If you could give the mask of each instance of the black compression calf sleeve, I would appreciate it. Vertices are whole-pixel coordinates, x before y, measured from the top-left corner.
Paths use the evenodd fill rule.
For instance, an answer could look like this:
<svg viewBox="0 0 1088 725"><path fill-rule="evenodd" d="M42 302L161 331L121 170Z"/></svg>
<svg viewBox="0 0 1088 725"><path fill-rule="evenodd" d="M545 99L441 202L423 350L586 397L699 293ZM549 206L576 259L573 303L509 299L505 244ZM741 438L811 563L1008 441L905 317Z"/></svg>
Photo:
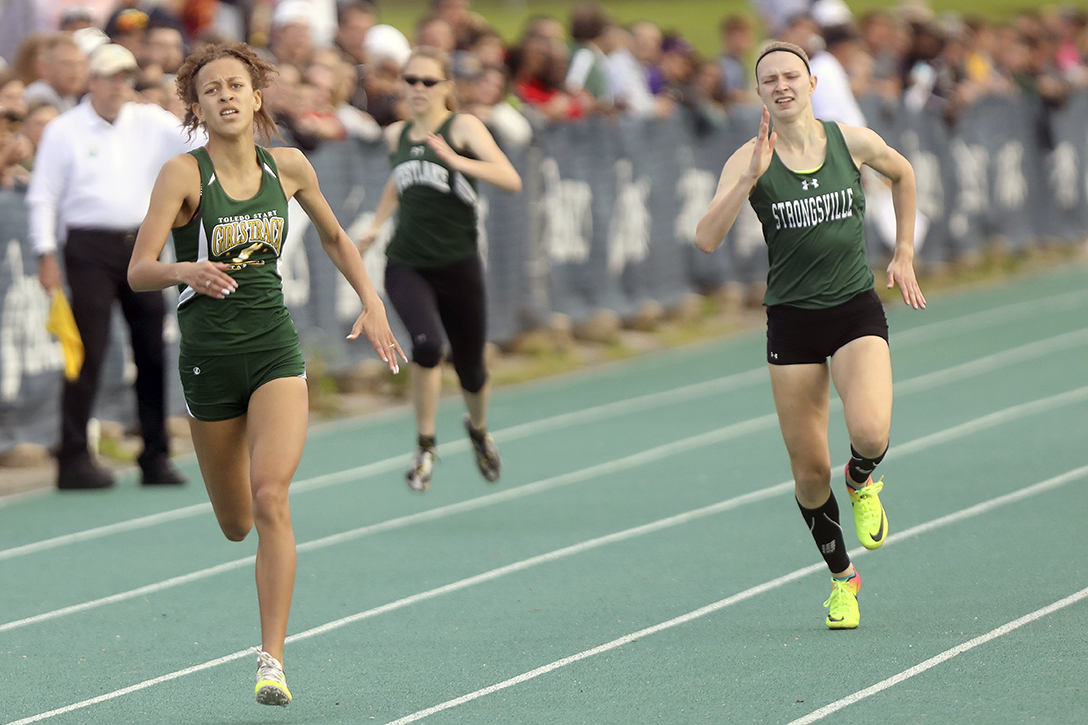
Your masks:
<svg viewBox="0 0 1088 725"><path fill-rule="evenodd" d="M823 557L832 573L844 571L850 567L850 560L839 520L839 510L833 491L827 501L817 509L808 509L798 504L807 525Z"/></svg>
<svg viewBox="0 0 1088 725"><path fill-rule="evenodd" d="M851 444L851 459L848 465L848 474L851 481L860 485L865 483L868 479L877 465L883 460L887 453L888 448L876 458L870 459L861 456Z"/></svg>

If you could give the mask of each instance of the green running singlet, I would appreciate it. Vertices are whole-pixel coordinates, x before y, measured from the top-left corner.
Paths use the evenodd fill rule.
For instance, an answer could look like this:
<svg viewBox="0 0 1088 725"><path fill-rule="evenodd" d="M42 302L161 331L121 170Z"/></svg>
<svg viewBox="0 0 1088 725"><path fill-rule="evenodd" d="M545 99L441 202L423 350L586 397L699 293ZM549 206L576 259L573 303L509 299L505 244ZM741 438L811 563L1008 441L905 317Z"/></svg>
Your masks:
<svg viewBox="0 0 1088 725"><path fill-rule="evenodd" d="M396 230L386 250L388 259L413 268L438 268L464 261L477 255L477 183L475 179L455 171L442 161L424 140L415 144L408 138L412 122L407 122L402 130L397 149L389 156L399 200L399 209ZM436 132L453 148L450 127L457 114L451 114Z"/></svg>
<svg viewBox="0 0 1088 725"><path fill-rule="evenodd" d="M827 146L824 163L812 172L796 172L786 167L775 151L767 170L758 180L750 196L750 202L761 223L768 248L769 266L765 305L786 305L809 309L826 309L843 303L874 287L874 275L868 264L864 234L864 198L859 170L853 161L840 128L836 122L821 121L825 129Z"/></svg>
<svg viewBox="0 0 1088 725"><path fill-rule="evenodd" d="M259 352L298 345L298 335L285 304L278 264L287 235L287 202L274 159L266 149L254 146L263 174L260 191L248 200L237 200L230 198L217 181L214 167L204 146L189 152L197 159L201 177L201 200L196 214L185 226L173 230L176 260L193 262L208 260L230 264L228 273L238 281L238 288L222 300L200 294L185 284L179 285L178 320L181 333L181 353L187 355Z"/></svg>

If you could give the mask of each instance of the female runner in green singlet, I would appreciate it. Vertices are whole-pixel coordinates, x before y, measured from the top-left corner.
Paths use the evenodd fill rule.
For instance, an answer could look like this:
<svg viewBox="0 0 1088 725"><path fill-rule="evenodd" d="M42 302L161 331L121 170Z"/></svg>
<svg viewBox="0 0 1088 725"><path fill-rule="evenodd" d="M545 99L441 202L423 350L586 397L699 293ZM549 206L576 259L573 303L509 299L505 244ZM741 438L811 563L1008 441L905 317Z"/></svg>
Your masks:
<svg viewBox="0 0 1088 725"><path fill-rule="evenodd" d="M887 538L887 518L878 496L884 484L869 475L886 454L889 440L893 389L886 321L867 262L863 226L864 203L859 167L866 164L890 180L897 228L895 253L887 270L887 288L898 285L905 303L918 310L926 306L912 267L916 194L914 174L909 162L871 130L816 120L809 100L818 80L810 72L807 54L797 45L773 41L760 55L756 64L757 89L765 106L758 136L737 150L724 166L714 199L697 228L696 246L711 253L729 232L742 205L749 200L762 223L770 262L767 293L768 335L767 355L775 403L794 478L796 500L834 579L826 623L832 629L855 628L860 620L857 597L862 581L850 560L839 521L838 507L830 485L831 467L828 439L830 388L832 381L842 401L852 451L845 475L859 540L868 549L878 548Z"/></svg>
<svg viewBox="0 0 1088 725"><path fill-rule="evenodd" d="M358 243L364 253L392 213L399 209L396 231L386 250L385 291L412 338L411 392L416 417L418 444L405 478L410 489L424 492L430 485L435 457L436 418L441 386L442 339L445 335L468 413L464 423L481 475L490 482L499 480L502 460L487 427L490 385L483 357L486 338L486 308L483 267L477 246L476 179L483 180L512 193L521 190L521 179L482 122L474 116L455 113L448 55L432 47L415 48L402 73L412 119L391 124L386 130L393 171L380 200L371 226Z"/></svg>
<svg viewBox="0 0 1088 725"><path fill-rule="evenodd" d="M261 704L288 705L291 698L283 673L283 652L297 560L287 492L303 451L307 429L308 395L298 337L285 305L277 264L287 233L287 199L296 198L317 228L322 246L359 295L363 309L348 338L365 334L383 361L396 372L398 355L407 360L390 330L384 308L369 279L356 247L341 227L320 190L316 173L297 148L263 149L255 145L255 128L267 137L275 133L274 123L262 104L262 92L275 70L243 44L213 46L191 55L177 76L178 92L188 109L185 126L207 130L207 146L169 160L160 172L130 262L128 280L135 291L180 286L178 318L182 333L180 366L195 451L215 514L227 539L241 541L257 526L256 580L261 628L256 697ZM158 259L172 229L178 262L165 264Z"/></svg>

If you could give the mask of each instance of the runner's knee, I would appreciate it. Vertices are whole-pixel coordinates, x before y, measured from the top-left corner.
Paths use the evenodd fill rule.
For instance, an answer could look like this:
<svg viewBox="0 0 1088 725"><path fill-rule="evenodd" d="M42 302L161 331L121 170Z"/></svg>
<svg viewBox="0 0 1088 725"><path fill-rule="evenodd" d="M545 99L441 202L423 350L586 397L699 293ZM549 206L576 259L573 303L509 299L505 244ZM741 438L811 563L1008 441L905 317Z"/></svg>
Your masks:
<svg viewBox="0 0 1088 725"><path fill-rule="evenodd" d="M287 491L287 485L273 480L259 481L254 479L253 511L255 521L259 526L266 523L281 524L290 522L290 512Z"/></svg>
<svg viewBox="0 0 1088 725"><path fill-rule="evenodd" d="M412 361L424 368L433 368L439 365L443 356L443 346L441 341L423 340L425 341L414 341L412 351Z"/></svg>
<svg viewBox="0 0 1088 725"><path fill-rule="evenodd" d="M479 393L486 383L488 378L488 374L482 359L472 365L460 366L455 365L455 369L457 373L461 386L467 393L474 394Z"/></svg>
<svg viewBox="0 0 1088 725"><path fill-rule="evenodd" d="M245 540L252 529L253 524L252 520L243 520L238 518L230 520L219 520L220 527L225 536L229 541L238 542Z"/></svg>

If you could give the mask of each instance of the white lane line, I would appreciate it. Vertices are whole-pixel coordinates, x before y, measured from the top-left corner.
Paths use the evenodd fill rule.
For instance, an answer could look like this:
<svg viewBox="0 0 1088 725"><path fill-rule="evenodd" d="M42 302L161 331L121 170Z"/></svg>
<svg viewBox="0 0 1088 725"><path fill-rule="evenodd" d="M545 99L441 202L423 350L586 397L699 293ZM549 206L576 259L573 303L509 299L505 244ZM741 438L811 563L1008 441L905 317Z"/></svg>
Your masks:
<svg viewBox="0 0 1088 725"><path fill-rule="evenodd" d="M549 430L623 414L720 392L724 392L765 381L769 375L764 367L708 381L601 405L495 431L493 435L498 441L513 440ZM163 523L211 512L211 503L204 502L177 509L136 518L0 550L0 561L123 532L156 526ZM399 455L375 462L294 482L291 487L292 494L370 477L401 469L404 465L405 457ZM439 445L439 455L444 456L467 450L467 442L462 439Z"/></svg>
<svg viewBox="0 0 1088 725"><path fill-rule="evenodd" d="M991 308L942 321L927 324L901 331L892 335L893 343L915 343L934 340L953 334L972 332L988 327L1007 324L1013 320L1033 317L1039 313L1054 309L1063 310L1079 310L1088 296L1088 288L1054 295L1036 300L1032 300Z"/></svg>
<svg viewBox="0 0 1088 725"><path fill-rule="evenodd" d="M967 378L1037 358L1084 344L1088 339L1088 327L982 357L972 361L918 376L895 385L895 393L904 394Z"/></svg>
<svg viewBox="0 0 1088 725"><path fill-rule="evenodd" d="M506 575L614 543L686 523L755 502L788 491L793 482L789 481L777 485L722 501L712 505L576 544L523 560L433 589L423 592L313 628L286 638L286 643L302 640L417 603L494 580ZM16 725L35 722L129 694L143 689L252 655L250 648L211 661L156 678L101 696L9 724ZM229 564L250 563L254 557Z"/></svg>
<svg viewBox="0 0 1088 725"><path fill-rule="evenodd" d="M895 394L904 395L1046 355L1057 350L1066 349L1088 339L1088 328L1079 330L986 356L977 360L895 383ZM212 511L208 502L129 520L0 550L0 561L121 532L150 527L173 520L190 517ZM403 466L403 457L397 456L350 469L299 481L292 484L292 492L297 493L364 478L399 469ZM707 389L717 386L727 389L753 383L766 374L765 367L714 380L675 389L685 396L706 393ZM561 416L568 426L580 417L584 421L593 420L605 408L611 409L613 415L633 411L631 401L619 401ZM494 435L500 439L509 430L511 438L526 436L551 426L551 418L498 431ZM440 455L446 455L468 449L465 441L459 440L439 446ZM638 397L632 401L652 401L652 405L664 404L671 390Z"/></svg>
<svg viewBox="0 0 1088 725"><path fill-rule="evenodd" d="M97 704L108 701L192 674L240 659L247 655L253 656L252 647L208 662L177 671L118 690L50 711L9 723L6 725L27 725L53 717L82 709Z"/></svg>
<svg viewBox="0 0 1088 725"><path fill-rule="evenodd" d="M760 418L733 425L579 470L468 500L384 521L302 543L296 547L299 552L312 551L367 536L490 506L644 465L670 456L712 445L759 430L772 429L778 420L771 414ZM150 594L236 569L255 562L252 555L209 568L116 594L6 623L0 626L2 632Z"/></svg>
<svg viewBox="0 0 1088 725"><path fill-rule="evenodd" d="M587 423L702 397L707 395L724 393L766 381L770 376L764 367L711 380L595 406L497 430L492 433L497 442L511 441L549 431ZM377 462L296 482L291 485L292 493L312 490L402 469L406 457L397 456ZM469 450L467 440L461 439L438 445L439 457ZM0 560L4 556L0 550Z"/></svg>
<svg viewBox="0 0 1088 725"><path fill-rule="evenodd" d="M644 637L687 623L811 574L827 570L823 562L800 569L691 612L540 667L517 676L392 721L386 725L403 725L423 719L431 715L514 686L587 658L622 647ZM1047 491L1088 476L1088 466L1083 466L1014 492L890 536L886 540L884 547L929 531L973 517L1007 504ZM848 552L853 559L867 552L864 548L859 547Z"/></svg>
<svg viewBox="0 0 1088 725"><path fill-rule="evenodd" d="M604 418L606 414L616 415L649 407L659 401L653 399L668 396L670 392L676 392L680 400L704 394L727 391L752 382L759 382L767 378L766 368L757 368L746 372L691 385L603 405L511 427L493 433L498 441L513 440L535 433L575 423ZM960 332L970 332L1008 322L1013 319L1030 317L1042 310L1055 309L1076 309L1088 295L1088 290L1080 290L993 308L892 333L892 343L915 343L934 340ZM37 490L0 497L0 508L28 499L50 494L50 490ZM398 467L391 458L386 467L364 474L354 473L355 477L394 470ZM459 442L456 448L442 446L444 455L468 449L465 443ZM333 473L322 485L342 482ZM354 425L356 421L338 421L337 426L346 423ZM658 404L669 404L667 398ZM315 482L326 477L316 477ZM295 488L306 482L299 482Z"/></svg>
<svg viewBox="0 0 1088 725"><path fill-rule="evenodd" d="M776 418L772 415L713 431L584 469L453 504L384 521L302 543L296 547L299 552L313 551L367 536L490 506L631 468L773 426ZM896 446L888 452L886 459L890 460L1028 416L1052 411L1057 408L1088 400L1088 386L1010 407ZM119 593L1 624L0 633L140 597L207 578L252 564L254 556L242 558ZM793 481L787 481L764 491L788 490Z"/></svg>
<svg viewBox="0 0 1088 725"><path fill-rule="evenodd" d="M538 668L501 682L393 721L388 725L402 725L516 685L586 658L615 649L636 640L689 622L827 568L822 562L800 569L678 617ZM369 618L525 569L528 562L543 563L628 537L628 532L619 532L487 572L371 609L289 636L286 641L291 643L311 638ZM1059 487L1088 476L1088 466L1082 466L1046 480L889 536L886 540L885 547L932 530L978 516L1000 507ZM26 725L107 701L252 655L252 650L248 648L214 660L148 680L118 690L6 724ZM656 531L666 526L665 521L698 515L700 509L646 525L629 531L654 527ZM848 552L853 559L865 554L867 550L858 547ZM743 496L707 508L721 507L744 498ZM772 489L766 489L747 496L764 494ZM789 482L773 488L787 487Z"/></svg>
<svg viewBox="0 0 1088 725"><path fill-rule="evenodd" d="M67 545L91 540L118 533L146 528L175 520L192 517L212 510L210 503L206 502L167 511L50 538L27 544L0 550L0 561Z"/></svg>
<svg viewBox="0 0 1088 725"><path fill-rule="evenodd" d="M791 721L788 725L808 725L823 719L829 715L875 694L879 693L945 662L961 654L1078 602L1088 597L1088 587L1071 595L1017 619L941 653L893 676L841 699L800 718Z"/></svg>
<svg viewBox="0 0 1088 725"><path fill-rule="evenodd" d="M50 495L52 491L48 489L36 489L32 490L4 495L0 495L0 508L7 506L13 505L21 501L41 497L46 495Z"/></svg>

